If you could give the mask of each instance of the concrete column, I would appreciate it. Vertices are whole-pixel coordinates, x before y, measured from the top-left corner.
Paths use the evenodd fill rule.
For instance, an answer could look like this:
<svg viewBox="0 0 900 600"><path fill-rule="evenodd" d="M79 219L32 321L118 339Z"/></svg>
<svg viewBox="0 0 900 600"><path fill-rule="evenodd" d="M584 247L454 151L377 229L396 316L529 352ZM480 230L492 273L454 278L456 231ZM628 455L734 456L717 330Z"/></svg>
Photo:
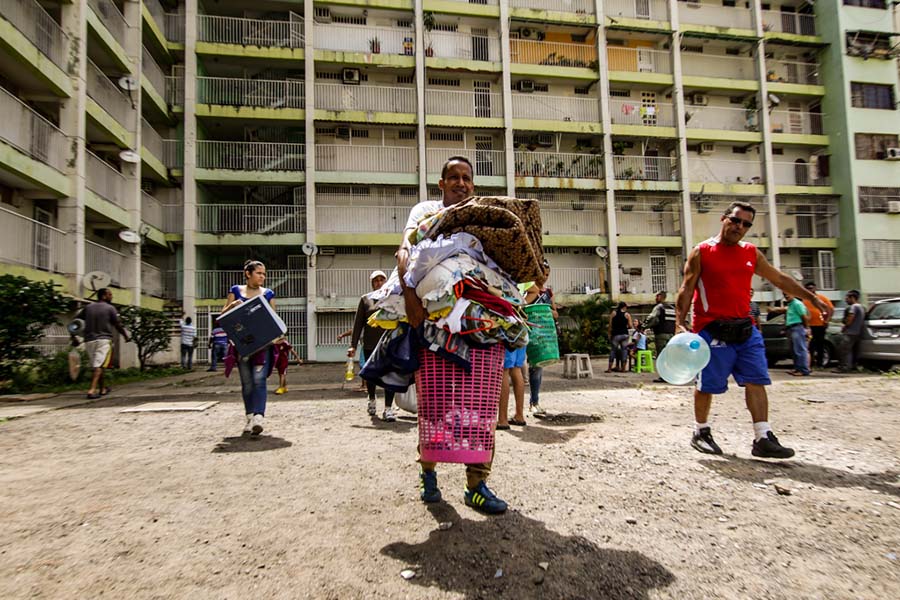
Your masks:
<svg viewBox="0 0 900 600"><path fill-rule="evenodd" d="M510 66L511 62L510 45L509 7L508 0L500 0L500 16L502 77L501 78L504 127L504 137L506 182L507 196L515 197L515 177L514 136L511 91L511 79Z"/></svg>
<svg viewBox="0 0 900 600"><path fill-rule="evenodd" d="M142 24L141 3L127 0L124 4L124 16L129 26L126 32L126 39L122 42L133 67L132 75L138 84L137 89L128 92L134 108L131 122L126 124L133 137L134 147L130 149L140 153L142 148L141 137L141 103L140 76L142 65L141 41L142 37ZM129 228L136 233L141 230L141 163L126 163L122 162L122 171L127 180L125 205L129 214ZM131 296L133 305L140 306L142 285L141 276L141 244L129 245L129 261L128 269L131 273Z"/></svg>
<svg viewBox="0 0 900 600"><path fill-rule="evenodd" d="M184 224L183 241L183 311L189 315L196 315L196 281L197 259L196 245L197 207L196 159L197 124L196 120L197 62L196 52L198 0L186 0L185 5L184 100L183 187L183 220Z"/></svg>
<svg viewBox="0 0 900 600"><path fill-rule="evenodd" d="M423 0L416 0L414 8L415 44L415 76L417 107L417 142L419 201L427 200L427 181L426 124L425 97L426 74L425 63L424 19Z"/></svg>
<svg viewBox="0 0 900 600"><path fill-rule="evenodd" d="M305 135L306 151L305 190L306 212L306 241L316 245L316 213L315 176L316 170L315 153L315 80L314 45L315 22L311 17L314 13L313 0L304 0L304 15L306 15L304 27L305 112ZM308 257L307 270L307 302L306 306L307 324L307 360L315 361L317 357L316 346L317 306L317 256L313 255Z"/></svg>
<svg viewBox="0 0 900 600"><path fill-rule="evenodd" d="M674 85L672 91L677 141L677 156L679 168L679 181L681 205L682 231L682 254L685 261L694 245L690 182L688 163L687 139L685 110L685 99L682 82L682 69L680 45L681 39L680 24L678 18L678 0L668 0L672 34L670 45Z"/></svg>
<svg viewBox="0 0 900 600"><path fill-rule="evenodd" d="M606 19L602 0L595 0L595 8L599 25L596 38L598 57L599 71L598 92L600 99L600 111L603 134L603 162L605 185L605 196L608 225L608 263L607 282L611 298L615 300L619 297L620 277L619 271L616 212L615 207L615 188L616 182L614 172L611 132L612 128L609 95L608 61L606 39Z"/></svg>
<svg viewBox="0 0 900 600"><path fill-rule="evenodd" d="M58 201L58 227L67 232L67 247L65 252L70 258L66 267L73 275L69 291L77 297L82 297L81 283L86 270L85 257L85 143L87 88L86 78L87 66L87 3L61 4L61 23L70 43L68 71L73 85L73 96L63 101L60 111L60 127L70 139L70 161L67 173L71 181L71 196Z"/></svg>

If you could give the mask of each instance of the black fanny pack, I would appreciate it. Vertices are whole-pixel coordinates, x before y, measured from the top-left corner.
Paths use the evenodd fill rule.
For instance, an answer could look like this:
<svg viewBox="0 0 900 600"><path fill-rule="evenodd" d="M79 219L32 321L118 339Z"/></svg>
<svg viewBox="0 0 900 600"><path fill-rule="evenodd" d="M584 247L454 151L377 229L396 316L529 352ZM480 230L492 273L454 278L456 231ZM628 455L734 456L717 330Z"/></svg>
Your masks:
<svg viewBox="0 0 900 600"><path fill-rule="evenodd" d="M743 319L727 320L718 320L711 323L705 328L712 338L725 343L742 343L749 339L752 334L754 327L752 319L748 318Z"/></svg>

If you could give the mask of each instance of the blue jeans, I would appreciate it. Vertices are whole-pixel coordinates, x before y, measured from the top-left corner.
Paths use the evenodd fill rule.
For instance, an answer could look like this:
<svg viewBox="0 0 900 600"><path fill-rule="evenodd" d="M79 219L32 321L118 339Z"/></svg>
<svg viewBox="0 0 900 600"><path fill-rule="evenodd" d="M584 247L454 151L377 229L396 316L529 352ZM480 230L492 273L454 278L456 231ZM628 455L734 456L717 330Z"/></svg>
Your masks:
<svg viewBox="0 0 900 600"><path fill-rule="evenodd" d="M227 349L227 344L222 344L214 343L211 350L211 370L216 370L218 362L224 359Z"/></svg>
<svg viewBox="0 0 900 600"><path fill-rule="evenodd" d="M792 349L794 360L794 366L795 370L807 376L810 372L808 365L809 363L806 329L802 324L790 326L790 333L792 345Z"/></svg>
<svg viewBox="0 0 900 600"><path fill-rule="evenodd" d="M245 407L245 414L254 414L265 415L267 394L266 381L272 359L272 353L271 348L266 351L265 363L261 365L254 365L250 361L238 360L237 364L241 381L242 395Z"/></svg>
<svg viewBox="0 0 900 600"><path fill-rule="evenodd" d="M529 376L530 396L529 401L532 406L537 406L539 403L539 396L540 388L542 383L543 367L529 366Z"/></svg>
<svg viewBox="0 0 900 600"><path fill-rule="evenodd" d="M192 369L192 359L194 347L190 345L181 344L181 367L188 370Z"/></svg>

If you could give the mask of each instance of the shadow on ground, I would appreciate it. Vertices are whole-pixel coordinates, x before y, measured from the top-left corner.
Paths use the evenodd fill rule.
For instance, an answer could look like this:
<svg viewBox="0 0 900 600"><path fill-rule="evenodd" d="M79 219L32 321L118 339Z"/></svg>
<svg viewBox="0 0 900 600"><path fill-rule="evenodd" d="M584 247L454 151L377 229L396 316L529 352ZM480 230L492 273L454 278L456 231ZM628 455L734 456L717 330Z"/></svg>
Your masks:
<svg viewBox="0 0 900 600"><path fill-rule="evenodd" d="M777 477L784 477L791 480L828 488L842 488L861 487L900 497L900 472L892 471L877 473L858 474L800 461L790 461L774 463L761 460L746 459L732 455L725 455L723 460L699 460L701 465L723 476L740 481L752 483L761 483L766 479Z"/></svg>
<svg viewBox="0 0 900 600"><path fill-rule="evenodd" d="M534 415L534 417L540 424L551 426L569 426L603 422L604 418L599 414L586 415L582 414L564 412L554 414L548 413L544 415Z"/></svg>
<svg viewBox="0 0 900 600"><path fill-rule="evenodd" d="M371 424L365 425L353 424L350 428L363 429L367 429L391 431L397 433L405 433L417 427L417 420L415 417L403 416L399 416L395 422L386 422L377 416L371 416Z"/></svg>
<svg viewBox="0 0 900 600"><path fill-rule="evenodd" d="M212 451L214 453L257 452L282 449L293 446L291 442L278 437L261 435L263 436L251 437L236 436L234 437L226 437L216 444Z"/></svg>
<svg viewBox="0 0 900 600"><path fill-rule="evenodd" d="M402 562L396 569L412 568L417 575L408 583L426 588L432 587L463 594L465 598L573 598L647 599L651 590L670 585L676 577L662 565L637 552L602 548L580 536L565 536L547 529L543 523L514 512L484 520L473 521L461 518L452 506L443 503L428 507L437 522L453 522L452 528L445 531L435 528L424 543L396 542L382 548L381 553ZM546 572L538 566L541 562L549 563ZM503 576L494 577L500 568Z"/></svg>
<svg viewBox="0 0 900 600"><path fill-rule="evenodd" d="M506 432L524 442L539 444L560 444L569 442L585 429L578 428L558 430L542 427L539 425L530 425L523 428L514 427ZM501 435L505 431L501 431L496 434Z"/></svg>

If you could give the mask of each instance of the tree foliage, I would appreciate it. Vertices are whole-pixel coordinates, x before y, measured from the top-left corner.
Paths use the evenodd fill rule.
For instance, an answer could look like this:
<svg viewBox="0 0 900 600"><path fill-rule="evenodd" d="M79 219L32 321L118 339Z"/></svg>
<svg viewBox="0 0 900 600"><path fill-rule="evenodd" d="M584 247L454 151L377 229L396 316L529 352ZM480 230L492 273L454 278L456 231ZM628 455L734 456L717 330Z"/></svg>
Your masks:
<svg viewBox="0 0 900 600"><path fill-rule="evenodd" d="M132 306L126 306L120 312L120 320L138 349L138 357L141 371L145 370L148 361L155 354L169 350L171 343L171 323L164 312Z"/></svg>
<svg viewBox="0 0 900 600"><path fill-rule="evenodd" d="M562 352L585 353L592 355L601 355L609 352L608 325L610 312L616 304L608 298L595 295L582 302L563 309L562 315L572 320L568 323L575 322L572 327L562 329L560 344Z"/></svg>
<svg viewBox="0 0 900 600"><path fill-rule="evenodd" d="M23 359L31 359L38 356L38 352L33 346L41 338L46 327L53 324L62 324L58 317L70 309L72 301L57 290L58 283L33 281L25 277L3 274L0 278L0 296L4 301L4 309L0 311L0 379L8 379Z"/></svg>

